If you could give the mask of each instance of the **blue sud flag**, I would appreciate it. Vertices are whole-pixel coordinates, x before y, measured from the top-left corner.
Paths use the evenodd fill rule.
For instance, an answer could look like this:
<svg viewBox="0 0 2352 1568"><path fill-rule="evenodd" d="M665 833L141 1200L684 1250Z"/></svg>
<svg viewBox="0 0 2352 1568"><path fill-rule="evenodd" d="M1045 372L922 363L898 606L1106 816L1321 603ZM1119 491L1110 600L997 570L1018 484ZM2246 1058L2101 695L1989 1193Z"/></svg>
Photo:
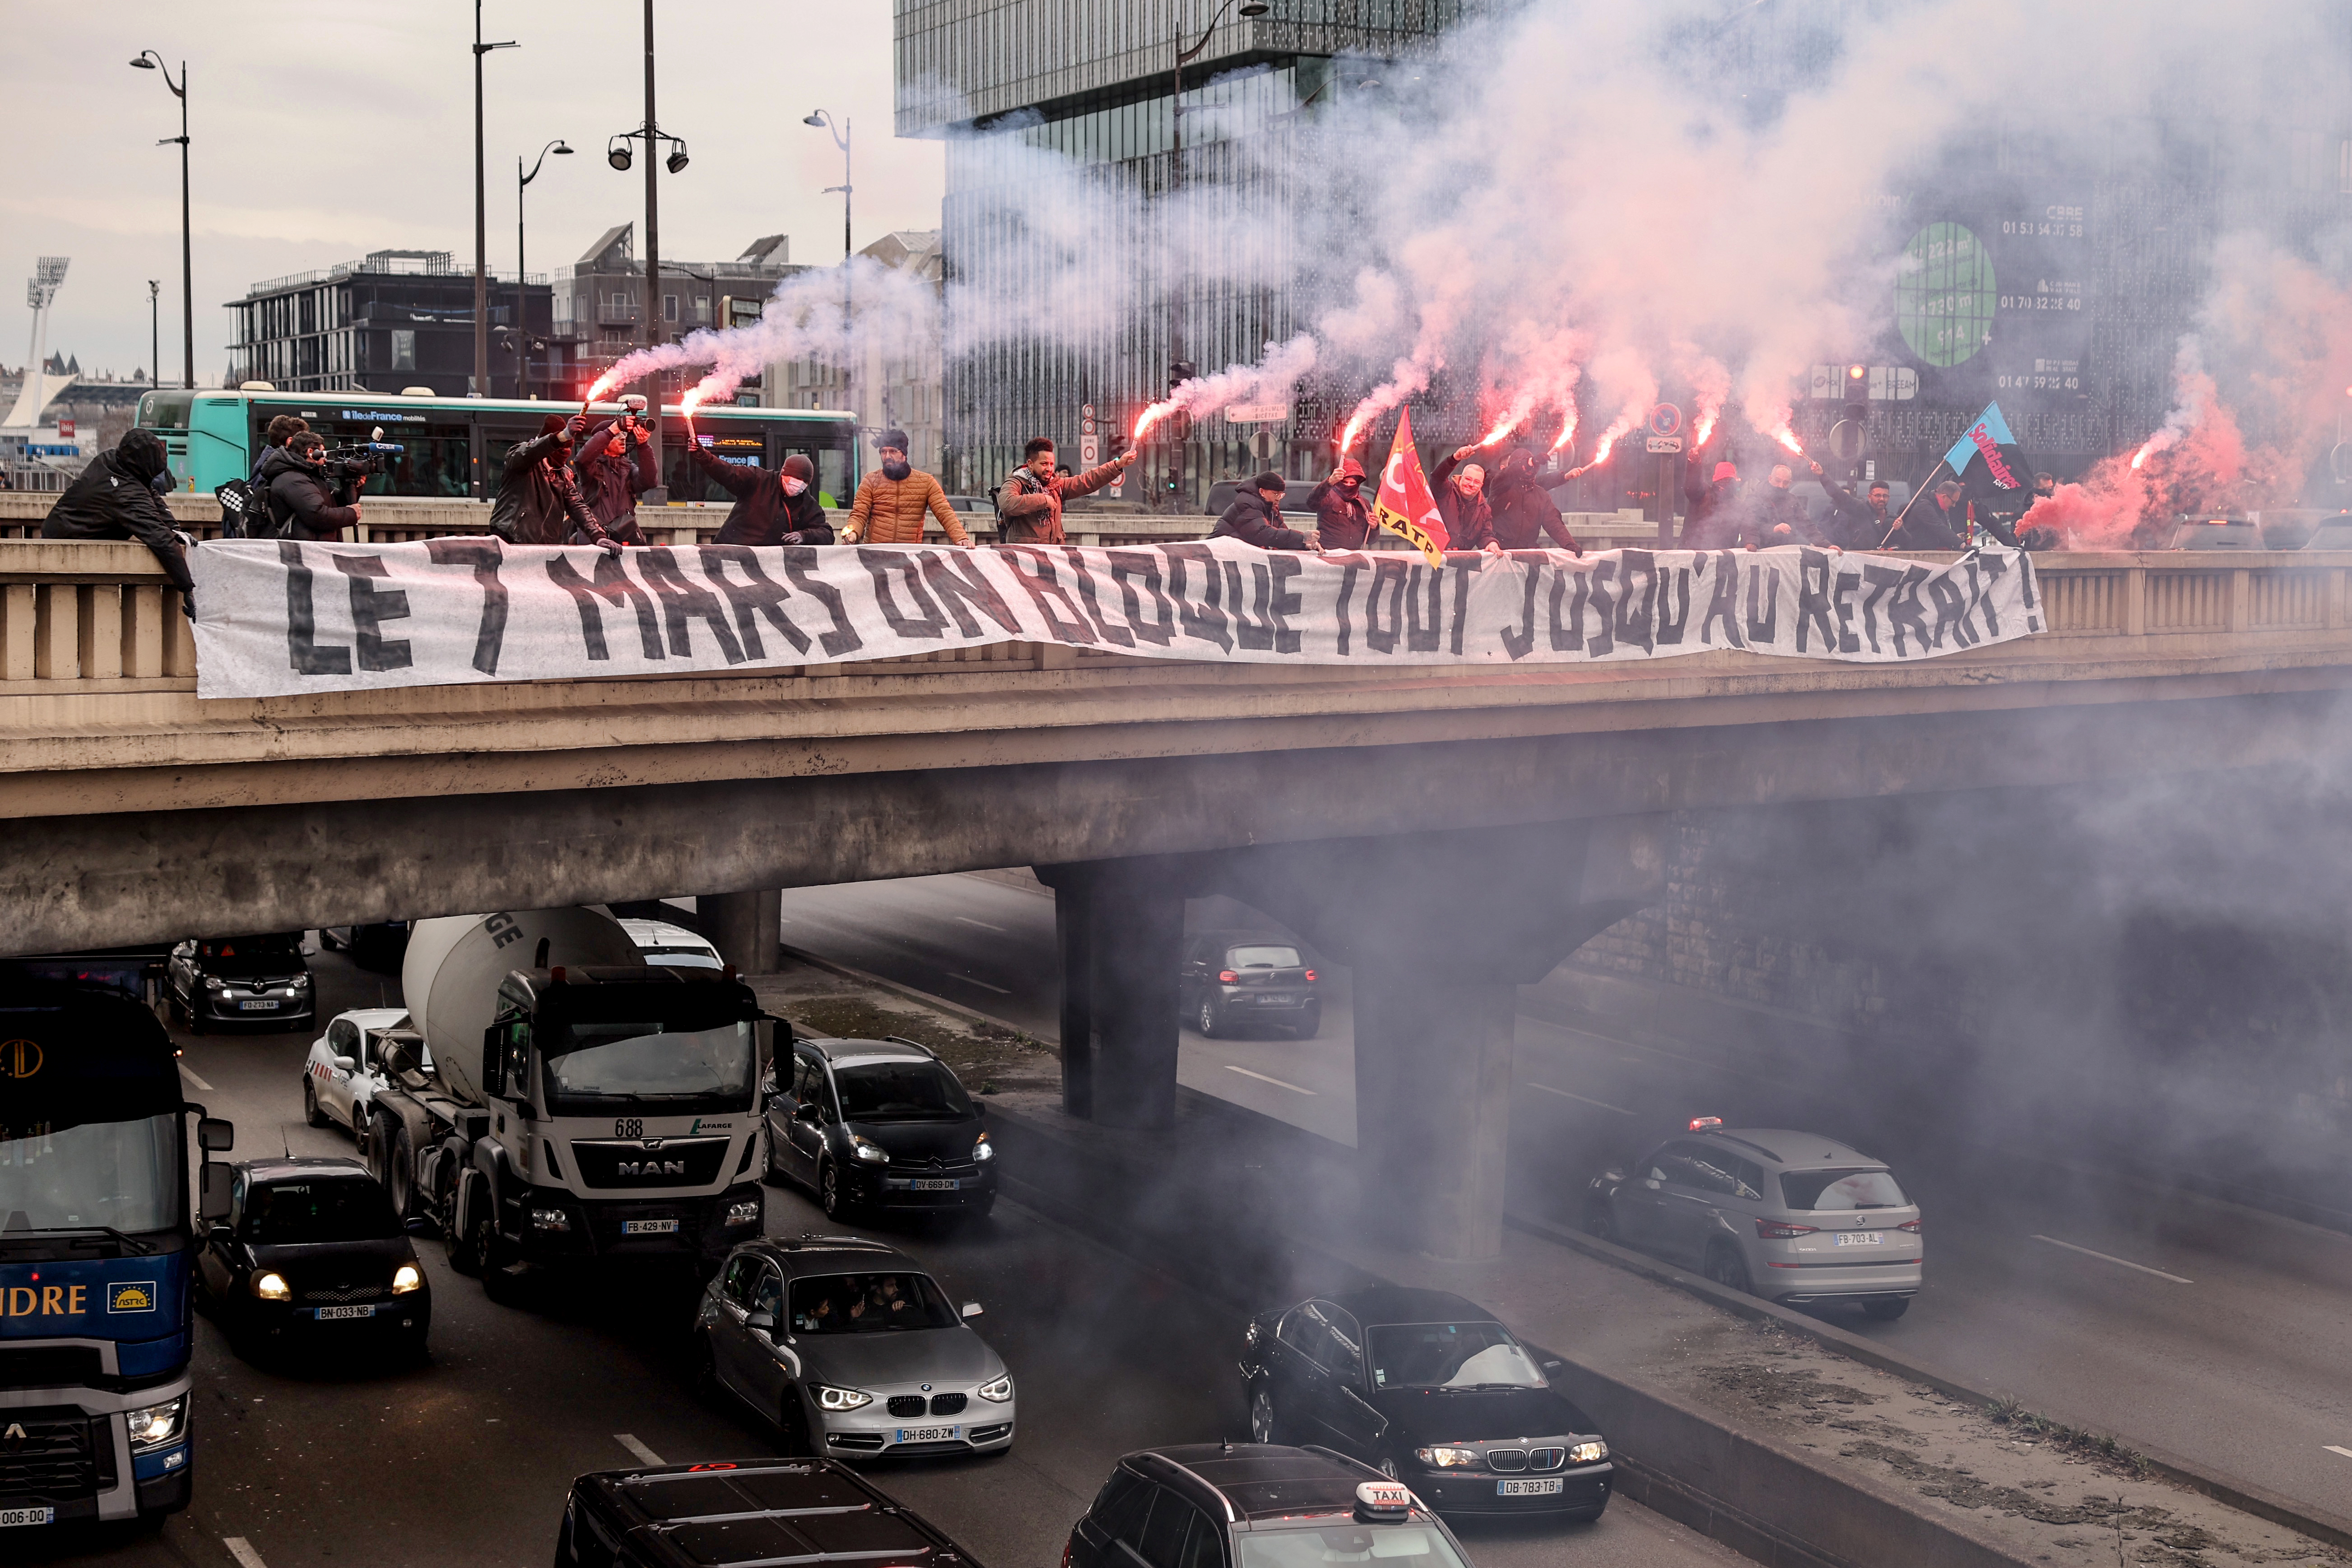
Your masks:
<svg viewBox="0 0 2352 1568"><path fill-rule="evenodd" d="M1980 459L1992 483L2000 489L2011 490L2024 489L2029 478L2014 438L1996 401L1989 404L1977 421L1970 425L1945 455L1943 460L1955 475L1966 476L1971 462Z"/></svg>

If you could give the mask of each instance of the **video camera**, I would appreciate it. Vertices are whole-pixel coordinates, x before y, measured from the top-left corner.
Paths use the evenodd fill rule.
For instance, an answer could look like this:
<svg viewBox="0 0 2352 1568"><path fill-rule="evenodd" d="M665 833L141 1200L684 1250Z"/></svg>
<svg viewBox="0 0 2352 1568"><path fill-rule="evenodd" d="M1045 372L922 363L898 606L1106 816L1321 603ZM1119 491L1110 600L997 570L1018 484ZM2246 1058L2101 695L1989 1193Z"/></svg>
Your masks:
<svg viewBox="0 0 2352 1568"><path fill-rule="evenodd" d="M323 453L320 461L325 479L341 494L356 493L369 479L386 471L391 457L404 452L404 444L383 442L382 426L372 428L370 440L334 447Z"/></svg>

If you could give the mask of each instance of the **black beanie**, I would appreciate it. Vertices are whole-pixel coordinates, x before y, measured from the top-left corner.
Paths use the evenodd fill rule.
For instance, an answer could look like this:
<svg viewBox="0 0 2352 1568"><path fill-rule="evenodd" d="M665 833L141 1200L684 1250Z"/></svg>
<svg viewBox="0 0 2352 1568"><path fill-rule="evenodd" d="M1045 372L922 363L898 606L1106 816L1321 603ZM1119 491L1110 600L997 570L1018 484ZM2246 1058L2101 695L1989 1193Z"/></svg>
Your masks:
<svg viewBox="0 0 2352 1568"><path fill-rule="evenodd" d="M877 447L893 447L908 454L911 450L907 432L899 429L887 429L877 435L876 441Z"/></svg>
<svg viewBox="0 0 2352 1568"><path fill-rule="evenodd" d="M1277 472L1267 470L1252 481L1254 488L1262 490L1271 490L1286 493L1287 481Z"/></svg>

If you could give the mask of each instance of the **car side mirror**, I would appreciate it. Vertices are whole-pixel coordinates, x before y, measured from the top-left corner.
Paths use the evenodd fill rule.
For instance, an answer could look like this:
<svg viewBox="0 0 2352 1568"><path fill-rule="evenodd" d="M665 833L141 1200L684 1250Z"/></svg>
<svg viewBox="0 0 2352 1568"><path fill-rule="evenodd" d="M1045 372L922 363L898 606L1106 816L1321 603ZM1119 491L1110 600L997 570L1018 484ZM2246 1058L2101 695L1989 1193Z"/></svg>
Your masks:
<svg viewBox="0 0 2352 1568"><path fill-rule="evenodd" d="M804 1101L798 1106L794 1112L793 1120L814 1125L819 1123L823 1118L821 1109L814 1101Z"/></svg>
<svg viewBox="0 0 2352 1568"><path fill-rule="evenodd" d="M233 1147L234 1132L233 1123L225 1119L204 1117L199 1120L197 1131L200 1149L207 1152L227 1152Z"/></svg>
<svg viewBox="0 0 2352 1568"><path fill-rule="evenodd" d="M228 1165L206 1161L200 1168L200 1218L208 1223L226 1221L231 1211L231 1173Z"/></svg>
<svg viewBox="0 0 2352 1568"><path fill-rule="evenodd" d="M747 1313L745 1320L747 1327L765 1334L772 1335L775 1328L775 1321L772 1314L766 1311L756 1310Z"/></svg>
<svg viewBox="0 0 2352 1568"><path fill-rule="evenodd" d="M1612 1167L1602 1172L1602 1180L1612 1182L1622 1182L1625 1178L1625 1173L1622 1167Z"/></svg>
<svg viewBox="0 0 2352 1568"><path fill-rule="evenodd" d="M355 1059L348 1055L340 1055L332 1058L332 1064L337 1070L348 1073L354 1070L356 1066Z"/></svg>
<svg viewBox="0 0 2352 1568"><path fill-rule="evenodd" d="M984 1310L978 1301L967 1301L961 1305L961 1316L966 1320L982 1316Z"/></svg>

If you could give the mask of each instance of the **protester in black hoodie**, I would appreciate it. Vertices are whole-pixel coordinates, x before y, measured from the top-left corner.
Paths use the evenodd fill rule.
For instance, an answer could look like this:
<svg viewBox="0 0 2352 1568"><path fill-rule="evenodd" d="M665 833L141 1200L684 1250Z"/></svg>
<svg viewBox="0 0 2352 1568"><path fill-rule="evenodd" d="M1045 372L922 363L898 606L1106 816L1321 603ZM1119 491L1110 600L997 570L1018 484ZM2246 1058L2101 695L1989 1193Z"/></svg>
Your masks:
<svg viewBox="0 0 2352 1568"><path fill-rule="evenodd" d="M336 500L338 487L329 484L321 462L326 442L315 431L304 430L290 436L284 446L266 453L259 468L274 516L285 523L288 538L327 542L340 538L342 528L359 524L362 513L356 496L348 506Z"/></svg>
<svg viewBox="0 0 2352 1568"><path fill-rule="evenodd" d="M1499 465L1491 495L1493 537L1501 549L1510 551L1541 549L1546 536L1557 546L1580 557L1581 548L1566 526L1561 512L1548 492L1570 477L1549 466L1539 467L1533 453L1522 447L1507 455Z"/></svg>
<svg viewBox="0 0 2352 1568"><path fill-rule="evenodd" d="M1251 488L1237 490L1233 500L1213 531L1211 538L1234 538L1265 550L1308 551L1319 548L1318 539L1313 533L1302 533L1281 525L1279 509L1282 497L1286 493L1287 482L1279 473L1268 470L1251 481Z"/></svg>
<svg viewBox="0 0 2352 1568"><path fill-rule="evenodd" d="M570 459L574 441L587 428L584 416L546 415L540 437L511 447L505 458L491 521L492 531L514 544L561 545L575 531L587 542L616 551L618 547L588 508L574 478Z"/></svg>
<svg viewBox="0 0 2352 1568"><path fill-rule="evenodd" d="M163 441L150 431L133 429L112 449L100 453L51 508L41 529L44 539L136 540L147 546L174 586L192 602L193 584L181 538L156 484L169 479L168 458Z"/></svg>
<svg viewBox="0 0 2352 1568"><path fill-rule="evenodd" d="M736 499L713 542L729 545L832 544L835 536L814 487L815 469L807 456L790 454L779 469L772 470L726 462L695 443L688 447L688 459Z"/></svg>
<svg viewBox="0 0 2352 1568"><path fill-rule="evenodd" d="M635 498L659 484L646 430L633 413L589 431L578 443L572 464L583 500L604 533L623 542L642 545L646 542L635 519ZM601 542L582 530L574 529L573 542Z"/></svg>
<svg viewBox="0 0 2352 1568"><path fill-rule="evenodd" d="M1365 475L1359 462L1348 457L1307 495L1308 504L1316 510L1318 520L1316 532L1325 550L1360 550L1367 547L1374 528L1370 504L1360 492Z"/></svg>

